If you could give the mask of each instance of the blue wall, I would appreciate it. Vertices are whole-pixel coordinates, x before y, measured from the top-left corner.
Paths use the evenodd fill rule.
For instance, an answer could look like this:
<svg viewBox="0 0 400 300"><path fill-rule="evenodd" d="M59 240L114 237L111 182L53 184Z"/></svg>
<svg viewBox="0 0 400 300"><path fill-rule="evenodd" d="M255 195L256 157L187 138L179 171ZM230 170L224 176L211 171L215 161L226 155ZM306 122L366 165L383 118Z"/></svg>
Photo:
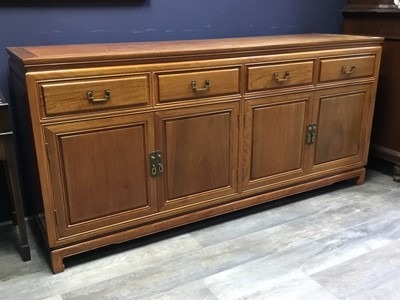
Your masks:
<svg viewBox="0 0 400 300"><path fill-rule="evenodd" d="M1 0L0 7L0 50L0 76L0 88L6 96L9 96L8 85L8 58L4 48L12 46L62 44L120 42L162 40L215 38L316 32L323 33L339 33L341 29L342 19L340 10L344 7L346 0L279 0L275 1L259 0L204 0L200 1L180 0L83 0L50 0L18 0ZM0 222L10 215L1 208L5 207L2 193L0 193ZM0 183L0 191L4 189L4 183ZM31 5L25 1L32 1Z"/></svg>

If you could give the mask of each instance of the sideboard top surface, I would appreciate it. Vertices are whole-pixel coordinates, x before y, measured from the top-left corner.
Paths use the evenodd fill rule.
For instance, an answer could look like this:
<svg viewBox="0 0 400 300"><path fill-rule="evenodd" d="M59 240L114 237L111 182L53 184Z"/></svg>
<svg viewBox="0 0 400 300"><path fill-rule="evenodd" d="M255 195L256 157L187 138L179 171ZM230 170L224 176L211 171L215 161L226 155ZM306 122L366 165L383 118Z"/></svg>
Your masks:
<svg viewBox="0 0 400 300"><path fill-rule="evenodd" d="M378 44L382 42L383 38L362 36L327 34L297 34L295 35L265 36L234 38L208 39L202 40L186 40L151 42L114 43L98 44L63 45L38 46L26 47L11 47L6 49L13 59L21 62L26 66L66 63L76 63L102 61L132 60L144 58L162 58L178 56L191 56L195 57L221 54L232 55L257 51L283 51L287 49L294 51L301 49L310 50L327 46L335 47L347 45L348 47L372 44Z"/></svg>

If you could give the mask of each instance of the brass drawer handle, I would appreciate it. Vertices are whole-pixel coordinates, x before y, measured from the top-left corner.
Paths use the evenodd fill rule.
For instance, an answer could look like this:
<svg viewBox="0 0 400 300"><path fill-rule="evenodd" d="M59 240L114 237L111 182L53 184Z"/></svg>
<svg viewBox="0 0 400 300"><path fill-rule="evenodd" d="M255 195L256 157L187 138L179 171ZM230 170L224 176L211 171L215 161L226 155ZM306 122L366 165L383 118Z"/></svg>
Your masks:
<svg viewBox="0 0 400 300"><path fill-rule="evenodd" d="M342 66L342 72L345 74L351 74L355 72L356 66L354 65L352 65L349 71L347 68L347 66Z"/></svg>
<svg viewBox="0 0 400 300"><path fill-rule="evenodd" d="M196 81L192 81L191 83L192 87L192 90L195 92L199 92L208 91L210 89L211 81L209 80L205 80L205 87L203 88L199 88L197 87L197 83Z"/></svg>
<svg viewBox="0 0 400 300"><path fill-rule="evenodd" d="M94 96L93 91L88 91L87 93L87 97L89 101L93 103L104 102L111 100L111 90L109 89L105 89L104 92L105 98L95 99Z"/></svg>
<svg viewBox="0 0 400 300"><path fill-rule="evenodd" d="M279 73L280 72L275 72L274 75L274 79L279 82L283 82L289 80L290 76L290 72L289 71L285 71L285 76L284 78L280 78Z"/></svg>

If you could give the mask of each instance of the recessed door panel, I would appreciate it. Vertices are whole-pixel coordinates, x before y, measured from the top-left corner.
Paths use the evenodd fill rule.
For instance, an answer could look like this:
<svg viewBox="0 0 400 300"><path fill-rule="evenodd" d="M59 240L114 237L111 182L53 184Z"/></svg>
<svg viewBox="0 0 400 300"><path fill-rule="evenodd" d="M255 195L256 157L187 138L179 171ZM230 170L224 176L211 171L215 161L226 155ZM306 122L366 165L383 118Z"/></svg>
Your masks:
<svg viewBox="0 0 400 300"><path fill-rule="evenodd" d="M308 107L311 96L310 94L300 94L298 95L292 95L268 97L250 100L246 102L245 124L244 133L244 179L243 177L244 190L260 188L268 188L269 185L276 183L284 183L284 181L299 176L304 173L305 155L306 148L305 137L305 130L308 118L309 118Z"/></svg>
<svg viewBox="0 0 400 300"><path fill-rule="evenodd" d="M159 121L163 135L160 137L165 167L165 171L161 178L163 195L161 201L163 209L182 207L199 204L206 200L210 202L214 198L218 198L237 193L237 162L238 140L238 123L239 103L235 103L212 105L205 107L177 110L161 113Z"/></svg>
<svg viewBox="0 0 400 300"><path fill-rule="evenodd" d="M143 142L144 138L143 128L139 126L103 130L99 132L95 131L68 135L59 137L60 147L63 166L69 212L70 225L85 221L134 209L138 209L147 205L147 195L146 180L143 175L146 174L145 150Z"/></svg>
<svg viewBox="0 0 400 300"><path fill-rule="evenodd" d="M253 112L253 144L252 153L251 176L252 180L298 169L301 167L301 163L303 142L303 130L306 104L303 101L298 103L282 104L271 106L256 108Z"/></svg>
<svg viewBox="0 0 400 300"><path fill-rule="evenodd" d="M195 116L188 118L166 121L165 126L167 139L166 140L166 147L168 150L166 160L169 169L167 186L168 188L168 199L172 199L228 186L230 181L230 159L229 155L230 149L230 116L227 111L226 113L211 114L204 116ZM195 174L197 180L192 180Z"/></svg>
<svg viewBox="0 0 400 300"><path fill-rule="evenodd" d="M48 143L50 170L53 183L53 191L59 235L61 237L81 233L95 229L100 232L114 230L123 222L132 222L136 219L156 211L157 207L155 199L155 181L149 174L149 167L148 154L154 147L154 141L150 138L152 134L152 115L144 115L143 120L138 117L125 117L91 121L83 121L62 125L55 125L46 127L45 131Z"/></svg>
<svg viewBox="0 0 400 300"><path fill-rule="evenodd" d="M372 119L373 106L371 106L372 100L370 93L371 86L367 84L348 87L338 88L317 92L314 111L314 117L317 121L317 133L314 160L314 171L318 171L323 169L346 166L350 164L357 163L365 164L369 150L364 146L369 142L371 126L369 119Z"/></svg>
<svg viewBox="0 0 400 300"><path fill-rule="evenodd" d="M364 99L364 92L345 95L341 95L324 98L320 100L319 122L317 140L317 145L315 159L315 163L318 164L338 159L352 156L357 154L360 134Z"/></svg>

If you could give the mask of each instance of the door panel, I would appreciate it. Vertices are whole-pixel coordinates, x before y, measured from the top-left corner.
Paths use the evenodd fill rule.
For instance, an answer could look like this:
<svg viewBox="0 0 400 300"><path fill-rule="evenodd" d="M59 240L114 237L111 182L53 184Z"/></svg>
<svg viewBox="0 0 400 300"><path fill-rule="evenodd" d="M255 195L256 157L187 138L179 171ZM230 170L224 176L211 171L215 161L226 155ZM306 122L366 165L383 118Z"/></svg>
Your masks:
<svg viewBox="0 0 400 300"><path fill-rule="evenodd" d="M305 110L306 102L295 103L257 108L253 112L253 143L252 152L251 175L252 180L301 168L301 158L303 143L303 133L302 127L304 123Z"/></svg>
<svg viewBox="0 0 400 300"><path fill-rule="evenodd" d="M161 185L162 195L160 199L161 206L165 209L169 209L200 204L206 200L211 203L213 199L237 193L237 166L239 102L213 105L205 107L200 107L188 109L182 109L157 113L158 127L162 133L157 139L162 148L165 167L165 173L159 178Z"/></svg>
<svg viewBox="0 0 400 300"><path fill-rule="evenodd" d="M230 174L229 170L230 162L229 156L230 146L229 130L230 124L230 116L228 112L215 115L193 117L185 119L171 120L165 123L166 134L167 164L169 169L167 185L168 189L168 199L172 199L227 186L229 185ZM185 180L193 176L195 172L197 180ZM182 143L176 141L186 141Z"/></svg>
<svg viewBox="0 0 400 300"><path fill-rule="evenodd" d="M89 132L64 136L60 136L59 140L64 172L69 212L70 224L74 224L108 215L114 214L132 209L138 209L147 205L147 197L146 180L143 176L146 172L144 157L146 157L143 143L134 142L144 140L142 127L137 126L125 128L110 129L99 132ZM115 155L119 149L125 149L129 151L122 151L120 156Z"/></svg>
<svg viewBox="0 0 400 300"><path fill-rule="evenodd" d="M356 86L320 91L316 93L316 98L315 117L317 121L317 135L314 159L315 169L322 168L326 165L331 169L335 165L340 166L351 163L362 162L365 160L365 154L368 150L365 146L370 134L370 124L367 123L368 118L372 116L370 89L370 85L359 85Z"/></svg>
<svg viewBox="0 0 400 300"><path fill-rule="evenodd" d="M309 103L311 96L310 92L304 94L259 98L260 99L247 100L246 104L244 138L244 175L243 182L245 190L256 188L265 187L270 184L289 179L300 175L304 173L305 155L305 127L310 116L308 110Z"/></svg>
<svg viewBox="0 0 400 300"><path fill-rule="evenodd" d="M53 191L59 233L60 237L81 233L96 228L100 231L111 230L121 222L126 222L146 215L156 211L155 188L155 180L149 176L149 169L148 154L154 147L154 141L152 137L152 115L136 117L124 117L101 120L76 122L70 124L47 126L45 131L49 147L51 177L55 187ZM106 226L110 228L101 228Z"/></svg>
<svg viewBox="0 0 400 300"><path fill-rule="evenodd" d="M318 164L350 156L357 155L359 138L360 133L364 98L363 92L344 96L337 96L321 99L320 105L319 122L317 140L317 149L314 163Z"/></svg>

